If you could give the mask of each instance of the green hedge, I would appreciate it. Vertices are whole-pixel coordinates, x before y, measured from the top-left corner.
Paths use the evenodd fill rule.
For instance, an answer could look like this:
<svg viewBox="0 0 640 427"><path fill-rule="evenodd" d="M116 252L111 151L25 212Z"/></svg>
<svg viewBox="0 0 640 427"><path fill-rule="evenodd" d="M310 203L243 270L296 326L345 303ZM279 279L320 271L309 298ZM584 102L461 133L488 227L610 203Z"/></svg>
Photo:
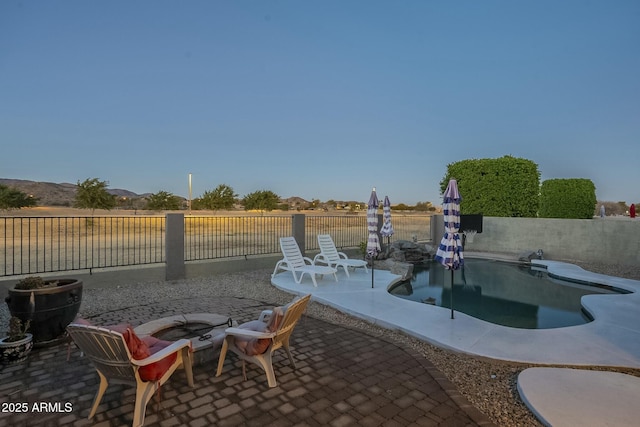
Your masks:
<svg viewBox="0 0 640 427"><path fill-rule="evenodd" d="M545 218L557 218L588 219L593 218L594 212L594 208L597 202L595 190L595 186L591 180L587 179L579 179L554 179L546 180L542 183L540 199L540 211L539 216Z"/></svg>
<svg viewBox="0 0 640 427"><path fill-rule="evenodd" d="M537 216L539 201L540 175L537 164L529 160L510 156L506 156L496 159L472 159L459 161L448 165L446 175L440 183L443 194L451 177L456 178L462 199L461 206L461 214L482 214L486 216L507 217L533 217Z"/></svg>

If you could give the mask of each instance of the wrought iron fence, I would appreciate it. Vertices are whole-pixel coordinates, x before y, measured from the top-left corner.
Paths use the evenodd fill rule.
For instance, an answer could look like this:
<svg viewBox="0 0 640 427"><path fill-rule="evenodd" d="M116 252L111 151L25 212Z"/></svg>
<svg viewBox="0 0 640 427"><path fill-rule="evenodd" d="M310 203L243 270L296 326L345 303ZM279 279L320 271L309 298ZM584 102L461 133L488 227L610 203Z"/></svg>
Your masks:
<svg viewBox="0 0 640 427"><path fill-rule="evenodd" d="M7 276L66 271L165 263L166 238L165 234L166 220L164 216L136 216L92 217L0 217L0 276ZM294 235L293 215L269 216L190 216L185 216L184 261L207 260L242 256L276 254L280 252L279 237ZM318 250L317 234L330 233L339 248L356 248L367 238L365 215L320 215L316 216L300 215L304 222L305 250ZM430 240L430 216L397 214L392 217L395 233L392 240Z"/></svg>
<svg viewBox="0 0 640 427"><path fill-rule="evenodd" d="M18 217L0 218L0 258L2 265L0 276L17 275L61 271L79 270L160 263L164 261L164 217L154 216L115 217Z"/></svg>
<svg viewBox="0 0 640 427"><path fill-rule="evenodd" d="M291 235L292 225L292 216L240 216L228 217L206 216L186 216L185 221L185 261L192 261L242 256L272 254L280 251L278 238Z"/></svg>
<svg viewBox="0 0 640 427"><path fill-rule="evenodd" d="M367 239L367 226L366 216L347 215L343 216L307 216L305 222L305 250L318 250L317 234L331 234L333 240L338 248L358 247L361 242Z"/></svg>
<svg viewBox="0 0 640 427"><path fill-rule="evenodd" d="M361 215L355 216L323 216L306 216L305 227L305 250L318 250L317 234L331 234L332 239L338 248L349 248L358 247L367 240L368 234L366 216ZM421 215L393 214L392 221L394 232L392 239L383 239L382 244L386 243L390 240L404 240L424 242L430 240L430 227L431 215ZM381 214L378 222L382 223Z"/></svg>

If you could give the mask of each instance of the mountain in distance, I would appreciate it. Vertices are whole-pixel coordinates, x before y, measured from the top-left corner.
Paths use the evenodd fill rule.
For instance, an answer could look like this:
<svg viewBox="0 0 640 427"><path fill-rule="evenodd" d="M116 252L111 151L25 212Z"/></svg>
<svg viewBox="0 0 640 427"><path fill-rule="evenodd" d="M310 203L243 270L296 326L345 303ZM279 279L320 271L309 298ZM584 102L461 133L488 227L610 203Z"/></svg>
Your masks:
<svg viewBox="0 0 640 427"><path fill-rule="evenodd" d="M77 184L44 182L16 179L0 178L0 184L16 189L34 197L38 199L37 206L57 206L70 207L74 204L77 186ZM151 195L153 193L148 193L138 194L125 189L115 189L107 188L107 192L121 198L125 197L129 199L142 199ZM304 209L308 207L311 202L299 197L295 196L281 199L281 202L289 205L290 209ZM364 204L361 202L337 202L341 209L346 209L351 203ZM327 204L320 204L319 208L324 208ZM178 196L181 200L186 201L184 197Z"/></svg>
<svg viewBox="0 0 640 427"><path fill-rule="evenodd" d="M38 205L43 206L72 206L75 200L77 185L69 183L61 183L41 182L26 180L0 178L0 184L19 190L38 199ZM151 193L139 194L123 189L111 189L107 188L107 192L120 197L133 198L144 198Z"/></svg>

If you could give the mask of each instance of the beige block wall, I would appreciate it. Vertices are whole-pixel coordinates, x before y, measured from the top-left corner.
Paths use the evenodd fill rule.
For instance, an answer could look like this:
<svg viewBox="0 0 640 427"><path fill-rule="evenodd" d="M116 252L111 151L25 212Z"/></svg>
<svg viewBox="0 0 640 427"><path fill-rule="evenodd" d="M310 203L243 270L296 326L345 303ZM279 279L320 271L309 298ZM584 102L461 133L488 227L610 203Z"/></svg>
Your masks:
<svg viewBox="0 0 640 427"><path fill-rule="evenodd" d="M628 265L640 265L640 219L620 218L568 219L483 217L483 233L476 235L473 242L467 241L465 248L470 251L507 253L516 254L529 250L534 251L543 250L545 259L592 261ZM443 215L436 215L432 220L431 234L434 244L440 242L438 237L444 234Z"/></svg>

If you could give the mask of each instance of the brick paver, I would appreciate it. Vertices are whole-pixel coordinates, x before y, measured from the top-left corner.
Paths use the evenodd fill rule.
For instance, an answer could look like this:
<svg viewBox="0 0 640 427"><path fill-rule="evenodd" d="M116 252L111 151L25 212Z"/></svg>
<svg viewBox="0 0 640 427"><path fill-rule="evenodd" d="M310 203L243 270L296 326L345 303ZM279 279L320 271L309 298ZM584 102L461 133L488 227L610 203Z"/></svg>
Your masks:
<svg viewBox="0 0 640 427"><path fill-rule="evenodd" d="M304 316L292 336L292 351L298 369L292 369L284 353L277 353L274 361L278 387L269 389L263 372L257 366L247 365L247 382L242 379L241 362L232 354L228 354L222 377L214 377L217 360L194 368L195 389L189 388L183 373L179 371L162 388L161 407L154 398L147 407L145 426L202 426L206 425L289 426L368 426L395 425L492 426L488 418L471 406L431 364L411 349L362 332ZM0 371L0 425L23 426L126 426L131 424L135 393L133 387L110 385L92 422L86 419L99 381L94 369L75 347L63 343L51 347L34 349L28 360L21 364L2 367ZM141 305L102 314L91 319L96 324L105 325L128 322L135 326L157 318L183 313L208 312L228 315L240 323L257 318L261 310L271 308L272 304L249 299L231 298L198 298L172 301L153 305Z"/></svg>

